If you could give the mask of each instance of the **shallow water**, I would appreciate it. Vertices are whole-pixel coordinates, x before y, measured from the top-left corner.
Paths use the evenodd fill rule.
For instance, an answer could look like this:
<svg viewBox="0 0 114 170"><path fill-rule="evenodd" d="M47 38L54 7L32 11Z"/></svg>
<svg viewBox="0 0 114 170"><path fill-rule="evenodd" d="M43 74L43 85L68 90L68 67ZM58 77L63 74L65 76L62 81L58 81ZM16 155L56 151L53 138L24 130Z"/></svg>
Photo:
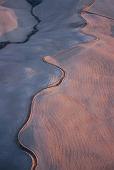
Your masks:
<svg viewBox="0 0 114 170"><path fill-rule="evenodd" d="M1 137L0 144L0 169L7 170L27 170L33 168L37 165L36 169L41 170L70 170L80 169L78 170L105 169L112 170L113 164L113 120L110 119L113 117L113 87L114 83L113 76L113 45L114 43L111 31L114 25L113 20L108 19L108 17L113 17L113 11L107 13L105 6L107 1L104 0L103 7L97 0L89 10L92 13L96 13L99 15L86 13L81 18L80 12L85 6L89 6L92 2L88 0L84 1L67 0L61 2L53 0L44 0L39 5L39 1L34 1L34 5L29 1L20 0L16 3L12 0L6 2L1 5L14 11L17 18L18 27L14 30L3 35L0 39L1 42L8 41L8 45L1 49L0 54L0 106L1 110L0 117L0 133ZM25 148L26 152L20 147L17 137L19 131L20 131L19 137L20 141L28 150ZM30 113L31 117L25 126L23 126ZM41 61L43 56L53 56L45 58L46 62ZM31 15L31 6L36 6L33 9L33 15ZM37 31L32 34L30 34L34 29L34 25ZM42 21L38 22L36 16ZM26 42L23 41L30 35ZM101 5L102 11L98 10ZM86 21L88 23L85 28ZM107 16L102 17L98 15ZM22 131L19 130L23 127ZM53 64L45 63L48 62Z"/></svg>

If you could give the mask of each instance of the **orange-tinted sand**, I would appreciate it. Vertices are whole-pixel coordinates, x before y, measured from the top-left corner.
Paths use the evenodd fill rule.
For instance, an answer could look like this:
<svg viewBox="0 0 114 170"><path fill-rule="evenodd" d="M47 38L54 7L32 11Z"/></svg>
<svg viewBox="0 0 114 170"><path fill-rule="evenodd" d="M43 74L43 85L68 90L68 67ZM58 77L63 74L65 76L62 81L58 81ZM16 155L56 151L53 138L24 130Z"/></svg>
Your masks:
<svg viewBox="0 0 114 170"><path fill-rule="evenodd" d="M14 12L14 11L9 8L8 8L1 6L0 7L0 36L8 32L12 31L18 27L17 17L16 16Z"/></svg>
<svg viewBox="0 0 114 170"><path fill-rule="evenodd" d="M35 153L38 163L36 170L114 170L114 96L114 47L114 39L112 35L111 29L114 24L114 21L100 16L83 13L83 16L89 24L83 29L83 33L92 35L96 37L92 42L81 44L64 52L62 52L52 57L48 56L44 58L47 62L55 64L62 68L66 72L64 79L60 85L42 90L33 100L30 119L20 133L20 142Z"/></svg>

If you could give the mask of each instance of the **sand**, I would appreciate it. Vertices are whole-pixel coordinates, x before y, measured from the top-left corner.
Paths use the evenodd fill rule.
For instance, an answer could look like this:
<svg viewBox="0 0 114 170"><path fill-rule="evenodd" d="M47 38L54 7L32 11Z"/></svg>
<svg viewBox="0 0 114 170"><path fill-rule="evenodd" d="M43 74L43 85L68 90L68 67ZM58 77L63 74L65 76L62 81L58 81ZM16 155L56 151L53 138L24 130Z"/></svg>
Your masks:
<svg viewBox="0 0 114 170"><path fill-rule="evenodd" d="M12 31L18 27L17 19L15 13L9 8L7 8L0 6L0 36L1 36L6 33Z"/></svg>
<svg viewBox="0 0 114 170"><path fill-rule="evenodd" d="M0 169L7 170L26 170L30 169L43 170L110 170L114 168L114 158L113 112L114 80L113 76L114 70L114 52L113 48L114 42L113 38L114 32L113 27L114 23L113 18L113 1L103 0L103 4L96 0L92 6L93 1L77 1L71 0L59 1L45 0L33 8L33 12L34 16L30 14L31 8L31 1L27 2L21 0L16 3L12 0L4 2L4 7L13 11L18 19L18 27L15 29L1 36L1 42L9 41L8 45L1 49L0 58L0 106L1 110L0 119L0 133L1 137L0 144ZM28 37L36 24L37 32L29 37L25 43L24 40ZM42 21L39 23L35 16L36 16ZM80 17L80 13L82 9L87 12L82 12ZM107 4L111 11L106 8Z"/></svg>
<svg viewBox="0 0 114 170"><path fill-rule="evenodd" d="M50 88L45 89L36 95L33 101L32 106L30 119L20 133L20 140L25 146L34 152L38 161L36 169L39 170L49 169L64 170L102 170L106 169L111 170L113 169L114 155L114 132L113 134L114 126L113 116L114 110L113 104L114 88L114 79L113 75L114 71L114 52L113 48L114 40L111 35L111 28L114 23L113 21L106 18L87 14L82 15L87 21L88 25L82 30L87 34L94 35L97 39L91 42L79 45L66 51L60 53L52 57L48 56L44 57L47 62L52 63L62 68L66 74L61 84ZM32 134L33 141L30 140L30 134Z"/></svg>

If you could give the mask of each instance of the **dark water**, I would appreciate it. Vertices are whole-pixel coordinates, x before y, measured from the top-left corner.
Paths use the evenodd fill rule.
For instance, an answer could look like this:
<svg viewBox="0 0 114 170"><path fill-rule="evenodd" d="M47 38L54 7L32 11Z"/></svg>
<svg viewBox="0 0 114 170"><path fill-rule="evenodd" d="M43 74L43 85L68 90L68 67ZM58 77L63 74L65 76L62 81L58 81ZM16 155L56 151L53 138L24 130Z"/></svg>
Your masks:
<svg viewBox="0 0 114 170"><path fill-rule="evenodd" d="M27 2L28 2L34 7L42 2L42 0L27 0Z"/></svg>

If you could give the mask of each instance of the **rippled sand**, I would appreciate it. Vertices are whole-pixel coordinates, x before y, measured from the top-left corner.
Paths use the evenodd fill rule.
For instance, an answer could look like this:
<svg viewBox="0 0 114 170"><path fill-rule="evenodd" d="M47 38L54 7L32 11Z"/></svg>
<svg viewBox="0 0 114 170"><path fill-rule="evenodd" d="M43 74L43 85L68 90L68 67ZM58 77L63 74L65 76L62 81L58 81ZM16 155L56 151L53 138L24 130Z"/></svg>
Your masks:
<svg viewBox="0 0 114 170"><path fill-rule="evenodd" d="M32 169L41 170L112 170L114 167L114 126L113 117L114 109L113 105L114 89L114 48L113 50L114 40L113 36L114 34L113 1L104 0L100 2L96 0L93 5L90 1L73 1L68 0L64 3L60 4L51 0L48 1L44 0L42 3L34 8L34 14L40 18L41 22L38 26L39 31L24 44L22 43L18 45L12 44L1 50L0 61L2 73L0 77L2 82L1 89L1 102L2 110L5 116L0 116L1 122L5 121L5 132L6 134L1 143L5 140L0 158L1 163L0 167L5 170L13 169L20 170L20 168L25 170L30 169L30 163ZM20 144L22 148L17 147L14 141L15 135L18 134ZM10 159L12 150L14 150L15 160ZM21 149L30 154L29 156L23 153ZM13 119L8 132L9 125L10 119ZM3 125L0 126L2 130L0 134L4 132ZM28 111L30 115L25 123ZM83 18L80 17L80 12L83 8L81 15ZM13 40L8 36L10 42ZM7 156L3 155L7 151ZM32 163L29 159L31 155ZM7 165L3 164L7 161ZM41 59L43 56L43 62ZM20 34L23 35L22 31Z"/></svg>
<svg viewBox="0 0 114 170"><path fill-rule="evenodd" d="M48 56L44 58L47 62L52 63L62 68L66 72L63 82L58 86L45 89L36 96L33 101L30 119L21 133L20 138L23 144L34 152L38 160L38 164L36 169L41 170L47 169L68 170L99 170L103 169L112 170L114 167L114 132L113 134L114 126L113 116L114 110L113 104L114 90L114 50L113 48L114 42L111 29L114 24L114 21L104 17L91 14L82 13L87 22L87 26L83 30L86 34L90 34L96 37L95 40L91 41L88 43L77 45L76 47L60 53L52 57ZM32 133L33 141L29 140Z"/></svg>

